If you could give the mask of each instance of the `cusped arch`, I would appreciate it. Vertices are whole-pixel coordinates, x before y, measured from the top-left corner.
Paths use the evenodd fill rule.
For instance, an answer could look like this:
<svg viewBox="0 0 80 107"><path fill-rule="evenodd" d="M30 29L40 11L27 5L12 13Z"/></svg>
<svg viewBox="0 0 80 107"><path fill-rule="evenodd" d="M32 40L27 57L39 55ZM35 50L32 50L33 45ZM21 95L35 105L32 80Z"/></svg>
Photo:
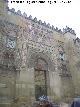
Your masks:
<svg viewBox="0 0 80 107"><path fill-rule="evenodd" d="M35 63L34 66L34 68L39 70L43 70L47 71L48 69L48 64L45 59L42 58L42 57L38 57L40 58L36 59L34 63Z"/></svg>
<svg viewBox="0 0 80 107"><path fill-rule="evenodd" d="M36 52L32 53L29 57L28 63L28 67L33 68L35 68L36 64L36 62L39 58L40 59L44 60L47 65L48 68L46 68L47 70L54 71L55 70L54 66L55 68L54 62L52 62L50 58L47 54L39 53L34 53Z"/></svg>

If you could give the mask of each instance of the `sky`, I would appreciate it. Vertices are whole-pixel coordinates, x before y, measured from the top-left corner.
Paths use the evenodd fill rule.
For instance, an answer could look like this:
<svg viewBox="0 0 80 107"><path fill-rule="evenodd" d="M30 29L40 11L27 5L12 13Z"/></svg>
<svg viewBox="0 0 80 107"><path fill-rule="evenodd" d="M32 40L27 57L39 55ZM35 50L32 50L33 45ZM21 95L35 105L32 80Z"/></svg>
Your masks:
<svg viewBox="0 0 80 107"><path fill-rule="evenodd" d="M25 13L24 12L28 15L26 16L32 15L32 18L37 17L38 20L42 20L42 22L51 23L49 24L54 26L55 27L59 27L57 28L62 29L66 27L67 26L73 29L74 31L75 29L76 37L79 37L80 39L80 11L79 13L80 9L80 0L52 0L50 5L50 1L48 0L42 0L46 2L44 3L40 3L40 0L23 0L22 1L25 1L21 3L16 3L16 1L21 1L22 0L18 0L7 0L9 1L8 4L9 8L12 9L10 8L15 8L15 11L20 10L21 10L21 13ZM32 1L37 1L36 3L32 3ZM12 2L10 1L15 1L15 2L10 3ZM28 1L28 3L26 2ZM30 1L30 5L29 2Z"/></svg>

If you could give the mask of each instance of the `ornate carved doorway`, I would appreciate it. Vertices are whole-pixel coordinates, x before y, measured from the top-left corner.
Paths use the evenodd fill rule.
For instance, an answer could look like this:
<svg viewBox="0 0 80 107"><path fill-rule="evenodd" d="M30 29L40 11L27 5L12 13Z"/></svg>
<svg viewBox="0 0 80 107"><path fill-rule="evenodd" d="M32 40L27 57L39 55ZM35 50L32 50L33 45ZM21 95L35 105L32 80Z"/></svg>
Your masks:
<svg viewBox="0 0 80 107"><path fill-rule="evenodd" d="M45 60L41 58L38 58L36 62L35 70L34 74L35 78L35 97L37 101L39 97L43 95L46 95L47 97L47 64Z"/></svg>

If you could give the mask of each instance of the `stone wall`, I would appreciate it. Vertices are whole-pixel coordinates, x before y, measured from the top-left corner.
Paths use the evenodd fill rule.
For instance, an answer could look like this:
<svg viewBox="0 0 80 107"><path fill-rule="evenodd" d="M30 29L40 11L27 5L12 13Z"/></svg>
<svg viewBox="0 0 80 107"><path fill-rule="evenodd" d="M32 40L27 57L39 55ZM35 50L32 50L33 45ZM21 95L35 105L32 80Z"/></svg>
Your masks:
<svg viewBox="0 0 80 107"><path fill-rule="evenodd" d="M44 22L43 24L41 20L37 21L37 18L32 19L32 17L31 16L27 17L27 16L24 12L23 16L20 11L17 12L16 13L14 9L5 8L4 10L1 6L0 9L2 14L2 9L6 14L4 18L3 19L3 15L1 15L0 20L0 93L4 98L0 100L0 104L4 104L5 107L7 107L7 104L14 107L14 104L16 107L20 106L19 107L23 104L27 103L28 105L34 103L32 102L36 100L35 97L35 78L34 74L36 66L36 61L41 58L42 59L46 61L47 65L44 69L46 71L47 79L47 95L50 100L58 102L67 102L71 101L73 97L77 96L80 92L79 90L80 84L79 71L80 71L79 67L80 57L79 59L80 48L79 50L80 44L80 39L76 38L74 30L66 26L66 27L67 28L63 29L63 32L56 27L55 29L53 25L52 28L49 23L47 24ZM4 4L3 0L2 2L1 0L0 4L2 3ZM6 101L10 103L6 104ZM6 90L4 93L4 89ZM4 101L3 103L3 99L5 99Z"/></svg>

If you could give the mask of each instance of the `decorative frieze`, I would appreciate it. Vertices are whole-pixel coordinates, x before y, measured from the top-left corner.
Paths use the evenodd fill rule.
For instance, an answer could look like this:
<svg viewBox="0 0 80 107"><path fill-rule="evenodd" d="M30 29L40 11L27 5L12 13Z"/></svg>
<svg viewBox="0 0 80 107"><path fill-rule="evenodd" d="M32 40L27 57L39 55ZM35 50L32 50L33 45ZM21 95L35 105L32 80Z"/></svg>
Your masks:
<svg viewBox="0 0 80 107"><path fill-rule="evenodd" d="M11 35L11 37L13 32L13 36L17 36L17 34L19 30L18 25L16 25L12 23L5 21L3 23L1 19L0 21L0 25L1 31L3 34L4 35Z"/></svg>
<svg viewBox="0 0 80 107"><path fill-rule="evenodd" d="M70 32L71 34L76 35L74 30L71 30L73 29L66 26L65 30L64 27L62 32L61 29L56 28L58 27L54 28L53 24L51 27L49 23L47 24L46 24L45 20L43 24L41 20L37 21L37 18L35 16L34 20L31 15L28 17L27 17L26 13L21 14L21 11L19 9L16 13L14 8L10 9L8 7L8 11L9 11L24 18L28 20L28 19L34 21L34 22L46 27L47 28L52 29L52 30L62 34L67 33L65 32Z"/></svg>

